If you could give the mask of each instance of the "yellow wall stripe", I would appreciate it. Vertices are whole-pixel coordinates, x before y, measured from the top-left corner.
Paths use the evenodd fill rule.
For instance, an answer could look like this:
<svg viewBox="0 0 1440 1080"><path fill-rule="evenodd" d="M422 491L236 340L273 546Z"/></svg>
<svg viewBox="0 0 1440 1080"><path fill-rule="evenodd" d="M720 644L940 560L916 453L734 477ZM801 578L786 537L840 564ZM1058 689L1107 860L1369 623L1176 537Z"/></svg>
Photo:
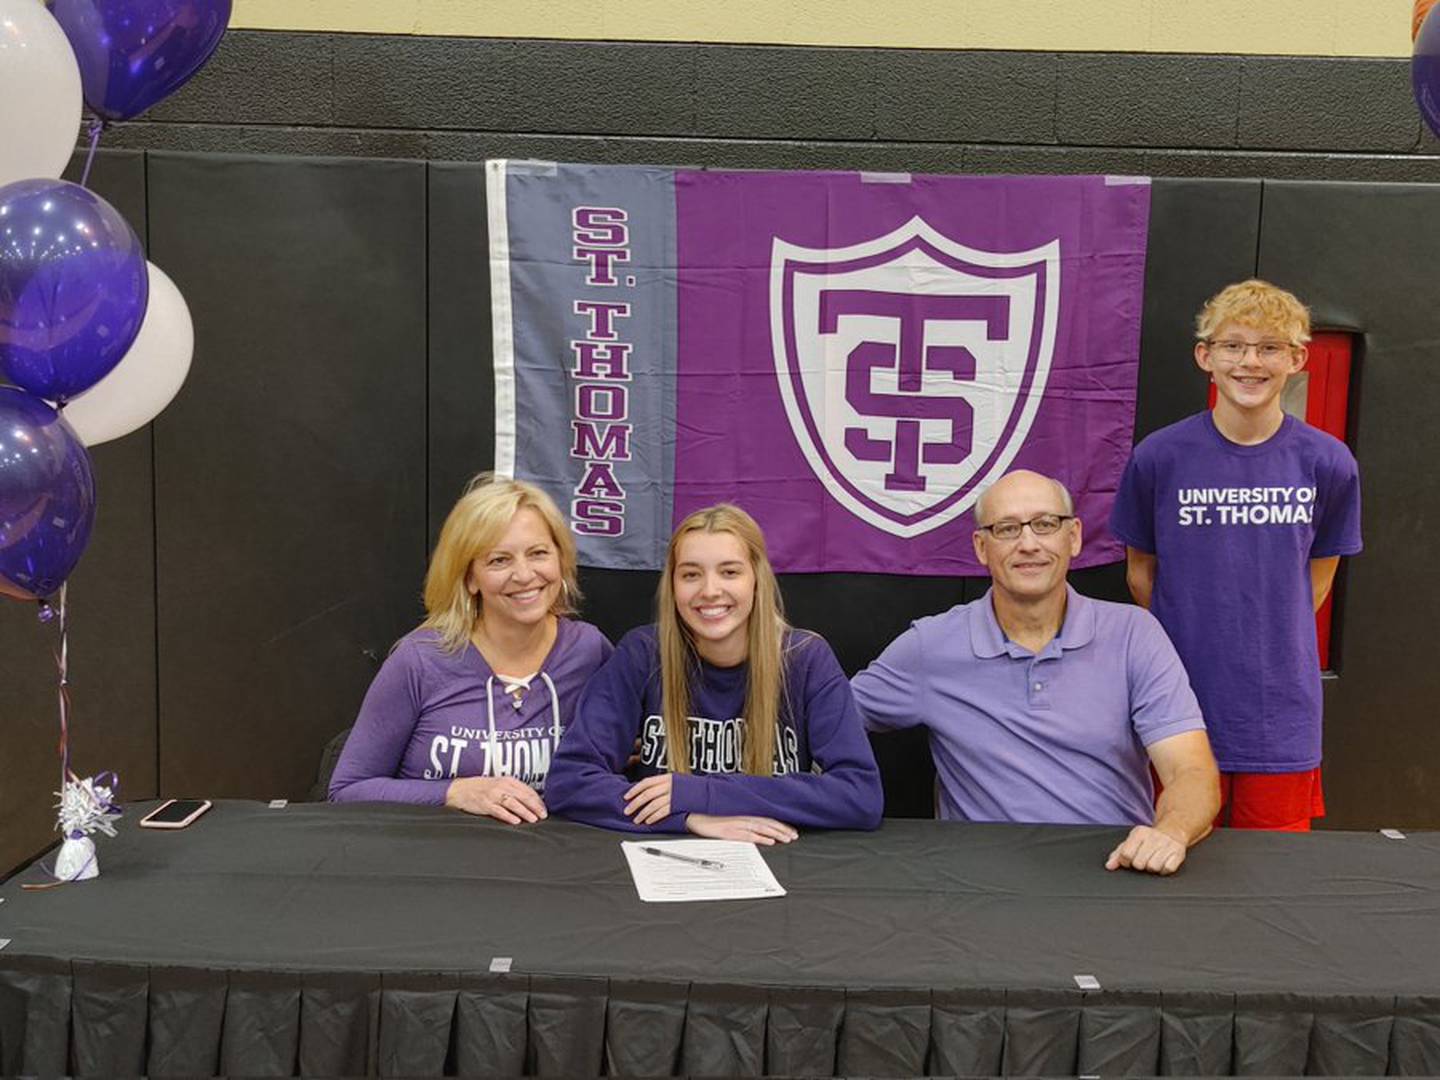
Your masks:
<svg viewBox="0 0 1440 1080"><path fill-rule="evenodd" d="M231 26L238 28L460 36L975 49L1400 57L1409 56L1412 0L235 0Z"/></svg>

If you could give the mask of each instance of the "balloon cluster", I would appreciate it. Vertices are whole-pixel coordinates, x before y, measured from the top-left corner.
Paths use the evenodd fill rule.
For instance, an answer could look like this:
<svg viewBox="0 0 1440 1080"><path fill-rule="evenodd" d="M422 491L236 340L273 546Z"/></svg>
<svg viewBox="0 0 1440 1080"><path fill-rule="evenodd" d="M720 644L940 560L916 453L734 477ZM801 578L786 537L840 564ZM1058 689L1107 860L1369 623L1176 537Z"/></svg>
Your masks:
<svg viewBox="0 0 1440 1080"><path fill-rule="evenodd" d="M96 116L95 136L110 121L131 119L181 87L212 55L229 22L231 0L51 0L0 0L0 332L0 377L14 385L0 387L0 596L40 600L59 589L76 565L88 542L95 511L95 487L87 447L128 434L152 420L177 393L190 367L194 330L183 296L162 270L147 261L139 237L115 208L85 187L58 179L76 146L83 100Z"/></svg>

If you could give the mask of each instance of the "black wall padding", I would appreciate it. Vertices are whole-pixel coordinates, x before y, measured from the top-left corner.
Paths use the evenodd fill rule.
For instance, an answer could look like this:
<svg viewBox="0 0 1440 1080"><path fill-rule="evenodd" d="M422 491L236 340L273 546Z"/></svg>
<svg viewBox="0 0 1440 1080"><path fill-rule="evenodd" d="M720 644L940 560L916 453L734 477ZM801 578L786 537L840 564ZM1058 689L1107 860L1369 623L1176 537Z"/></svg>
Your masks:
<svg viewBox="0 0 1440 1080"><path fill-rule="evenodd" d="M70 581L70 674L72 707L71 766L83 776L108 768L120 774L122 799L156 794L154 549L150 435L148 429L91 450L97 489L97 514L89 547ZM0 872L34 853L53 837L55 795L59 785L57 671L52 650L58 642L58 623L38 624L36 606L0 597ZM145 157L139 152L112 152L98 156L88 185L117 208L144 242L146 229ZM65 178L78 182L83 159L77 154Z"/></svg>
<svg viewBox="0 0 1440 1080"><path fill-rule="evenodd" d="M1193 360L1194 317L1206 300L1226 285L1254 275L1260 220L1262 183L1257 180L1156 180L1153 184L1145 285L1136 422L1136 440L1205 406L1209 379Z"/></svg>
<svg viewBox="0 0 1440 1080"><path fill-rule="evenodd" d="M1440 423L1436 357L1440 349L1440 304L1436 303L1435 270L1440 244L1440 193L1432 186L1266 182L1259 272L1292 288L1311 305L1317 326L1356 329L1363 335L1349 410L1354 446L1361 468L1365 553L1343 562L1337 593L1335 679L1326 683L1325 784L1329 825L1336 827L1440 825L1440 727L1435 722L1440 693L1440 667L1430 655L1440 572L1435 565L1435 543L1440 522Z"/></svg>
<svg viewBox="0 0 1440 1080"><path fill-rule="evenodd" d="M1259 220L1261 181L1157 179L1153 182L1145 280L1135 427L1136 440L1205 406L1208 382L1193 360L1193 319L1203 302L1226 284L1253 275ZM1086 595L1121 602L1130 601L1122 563L1072 572L1071 582Z"/></svg>
<svg viewBox="0 0 1440 1080"><path fill-rule="evenodd" d="M175 275L197 316L196 361L184 394L155 424L159 627L161 784L164 794L292 796L306 790L327 737L349 724L379 655L417 617L416 597L425 564L426 420L426 168L418 163L150 155L151 251Z"/></svg>
<svg viewBox="0 0 1440 1080"><path fill-rule="evenodd" d="M473 474L494 464L494 383L492 366L488 234L483 165L434 163L428 167L428 388L429 462L427 551L432 548L448 511Z"/></svg>

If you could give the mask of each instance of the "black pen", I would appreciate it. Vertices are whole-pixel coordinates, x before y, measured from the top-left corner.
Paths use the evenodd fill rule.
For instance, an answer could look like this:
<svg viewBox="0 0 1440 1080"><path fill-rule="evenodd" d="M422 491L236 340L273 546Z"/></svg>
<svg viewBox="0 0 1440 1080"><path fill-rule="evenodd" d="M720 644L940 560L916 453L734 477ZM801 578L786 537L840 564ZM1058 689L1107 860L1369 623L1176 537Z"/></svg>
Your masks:
<svg viewBox="0 0 1440 1080"><path fill-rule="evenodd" d="M641 850L645 853L654 856L668 858L708 869L724 869L724 863L714 860L685 855L649 846L642 846Z"/></svg>

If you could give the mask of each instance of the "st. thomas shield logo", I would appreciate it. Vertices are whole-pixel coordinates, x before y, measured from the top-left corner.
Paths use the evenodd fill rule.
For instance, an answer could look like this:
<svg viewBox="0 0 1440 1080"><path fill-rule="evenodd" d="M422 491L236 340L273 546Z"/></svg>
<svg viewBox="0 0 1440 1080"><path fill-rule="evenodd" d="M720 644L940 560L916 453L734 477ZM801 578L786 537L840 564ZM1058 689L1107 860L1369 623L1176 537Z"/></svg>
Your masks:
<svg viewBox="0 0 1440 1080"><path fill-rule="evenodd" d="M774 366L789 423L810 467L832 496L859 519L898 537L915 537L945 524L970 508L985 484L1003 474L1025 442L1046 389L1054 351L1060 299L1061 240L1023 251L981 251L948 238L918 216L886 235L842 248L807 248L775 238L770 263L770 320Z"/></svg>

